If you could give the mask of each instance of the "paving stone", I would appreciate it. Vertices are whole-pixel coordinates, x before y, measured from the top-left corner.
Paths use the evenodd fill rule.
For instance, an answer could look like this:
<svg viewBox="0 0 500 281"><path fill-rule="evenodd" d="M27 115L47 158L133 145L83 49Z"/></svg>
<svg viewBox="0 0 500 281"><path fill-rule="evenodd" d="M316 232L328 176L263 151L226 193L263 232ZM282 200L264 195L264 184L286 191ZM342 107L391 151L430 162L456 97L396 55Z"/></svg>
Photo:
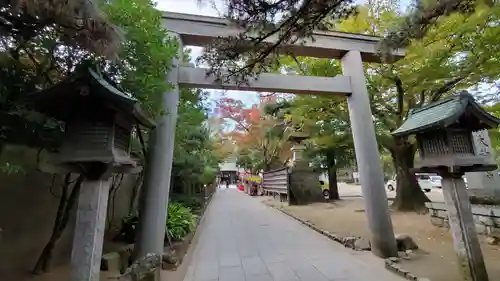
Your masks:
<svg viewBox="0 0 500 281"><path fill-rule="evenodd" d="M201 281L215 279L219 277L219 266L217 262L213 262L205 263L199 263L195 269L194 278L195 281Z"/></svg>
<svg viewBox="0 0 500 281"><path fill-rule="evenodd" d="M324 281L328 280L359 281L383 280L388 281L403 281L404 279L386 270L380 260L368 253L354 252L320 234L288 216L261 203L258 198L254 198L231 189L217 191L208 208L203 221L199 229L199 238L195 245L193 257L190 266L193 272L185 277L184 281ZM361 261L355 253L366 254Z"/></svg>
<svg viewBox="0 0 500 281"><path fill-rule="evenodd" d="M245 277L244 272L241 266L237 266L239 267L222 267L220 268L219 277L219 281L245 281Z"/></svg>
<svg viewBox="0 0 500 281"><path fill-rule="evenodd" d="M247 275L246 277L246 281L274 281L270 275L268 274L262 274L260 275Z"/></svg>
<svg viewBox="0 0 500 281"><path fill-rule="evenodd" d="M226 267L241 266L241 260L238 253L235 250L234 252L227 254L221 255L219 258L219 266L222 267Z"/></svg>
<svg viewBox="0 0 500 281"><path fill-rule="evenodd" d="M305 281L309 280L320 281L328 281L328 278L327 278L316 268L308 261L306 260L299 260L301 261L297 261L289 263L289 266L295 274L299 279Z"/></svg>
<svg viewBox="0 0 500 281"><path fill-rule="evenodd" d="M295 274L289 267L286 262L277 262L273 263L269 263L267 266L270 273L274 281L299 281L299 279Z"/></svg>
<svg viewBox="0 0 500 281"><path fill-rule="evenodd" d="M242 261L243 268L246 275L258 275L267 274L268 272L267 268L262 259L258 256L257 257L247 258L243 258Z"/></svg>

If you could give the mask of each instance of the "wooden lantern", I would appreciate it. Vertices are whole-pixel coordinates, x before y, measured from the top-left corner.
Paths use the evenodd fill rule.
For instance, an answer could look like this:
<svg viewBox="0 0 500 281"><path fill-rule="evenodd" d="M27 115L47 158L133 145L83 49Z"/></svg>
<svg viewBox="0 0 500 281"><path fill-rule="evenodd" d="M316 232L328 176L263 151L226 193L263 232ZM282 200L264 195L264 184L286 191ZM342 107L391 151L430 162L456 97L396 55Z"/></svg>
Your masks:
<svg viewBox="0 0 500 281"><path fill-rule="evenodd" d="M464 91L454 96L411 111L403 125L392 133L395 136L415 135L417 142L420 159L415 164L415 171L438 173L443 170L449 172L458 173L495 170L498 165L489 157L483 155L474 148L473 132L496 127L500 124L500 120L487 112L478 105L470 94Z"/></svg>
<svg viewBox="0 0 500 281"><path fill-rule="evenodd" d="M65 121L65 133L59 151L53 160L53 164L73 172L80 172L90 165L97 163L103 163L112 167L118 172L122 168L126 170L132 168L137 165L130 155L131 132L134 125L142 125L151 129L155 126L153 121L140 109L138 101L117 89L116 85L94 68L80 67L68 78L52 87L32 95L31 99L34 110L61 121Z"/></svg>

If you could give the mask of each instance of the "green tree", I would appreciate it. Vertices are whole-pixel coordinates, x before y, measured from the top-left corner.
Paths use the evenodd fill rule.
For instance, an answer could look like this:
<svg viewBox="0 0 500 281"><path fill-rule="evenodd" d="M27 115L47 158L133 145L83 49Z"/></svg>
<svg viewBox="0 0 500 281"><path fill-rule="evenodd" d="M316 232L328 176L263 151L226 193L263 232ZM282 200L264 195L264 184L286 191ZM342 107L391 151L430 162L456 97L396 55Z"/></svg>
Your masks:
<svg viewBox="0 0 500 281"><path fill-rule="evenodd" d="M2 0L0 3L0 16L2 20L0 24L0 29L2 36L3 43L2 47L10 48L6 42L10 40L30 42L35 41L40 34L53 32L57 33L59 38L65 45L78 46L93 53L111 58L115 58L123 35L119 29L108 21L94 1L84 0L54 0L50 2L34 0Z"/></svg>
<svg viewBox="0 0 500 281"><path fill-rule="evenodd" d="M124 90L132 94L141 101L142 106L148 109L151 115L158 116L162 111L162 96L169 86L164 74L170 69L172 58L177 55L177 42L168 36L162 24L162 13L155 8L155 3L150 0L114 0L102 6L110 21L119 26L125 31L126 37L120 49L120 60L111 63L107 73L113 76Z"/></svg>
<svg viewBox="0 0 500 281"><path fill-rule="evenodd" d="M492 146L492 150L495 154L496 159L497 163L500 163L500 129L496 128L488 131L491 139ZM487 108L489 112L498 118L500 118L500 102L496 101L493 105Z"/></svg>
<svg viewBox="0 0 500 281"><path fill-rule="evenodd" d="M35 33L27 37L15 32L3 33L0 39L4 47L0 52L0 76L3 82L0 88L0 113L7 118L1 118L3 132L0 145L7 143L24 144L43 149L58 147L63 126L59 123L33 113L24 107L25 94L48 87L64 79L83 61L92 61L102 66L107 75L114 79L120 89L131 94L143 102L153 117L160 113L160 97L168 86L164 78L164 74L172 58L176 53L176 43L169 40L162 26L161 13L155 9L152 1L136 0L134 1L113 1L109 4L101 3L101 7L112 23L122 28L125 32L125 37L120 41L121 47L117 54L123 59L117 60L106 60L105 51L96 47L99 42L83 44L80 38L68 38L67 27L57 27L65 12L61 10L57 14L43 15L36 20L44 19L45 28L31 30ZM79 186L75 185L70 194L61 199L58 213L55 221L54 230L34 269L34 273L41 273L50 270L51 253L65 228L67 220L76 201ZM40 6L41 2L26 1L32 4L37 13L45 11L49 13L52 8ZM80 29L81 32L88 33L87 40L98 39L88 32L105 32L99 26L92 30ZM91 3L88 1L65 1L71 11L69 2L80 2ZM63 191L68 189L68 184L64 184ZM91 19L86 24L91 22L100 23Z"/></svg>
<svg viewBox="0 0 500 281"><path fill-rule="evenodd" d="M415 41L407 49L405 58L392 65L366 64L366 74L371 103L379 144L390 153L398 178L397 196L393 206L396 210L410 211L425 208L424 204L428 199L420 189L410 170L413 166L416 147L413 138L395 138L389 134L403 123L411 109L417 108L451 94L457 89L463 89L483 83L494 82L499 76L498 68L493 66L499 55L499 47L494 40L500 35L496 25L500 10L500 6L496 5L492 8L478 7L472 15L455 14L440 19L433 28L429 29L421 41ZM400 19L394 9L387 6L365 6L360 8L358 14L337 24L337 28L344 31L373 34L384 34L392 24ZM304 59L298 58L297 63L287 58L289 67L308 70L317 68L314 64L329 66L324 60ZM325 107L325 111L337 109L334 107Z"/></svg>
<svg viewBox="0 0 500 281"><path fill-rule="evenodd" d="M355 14L357 10L352 0L321 1L303 1L299 0L279 1L258 0L254 1L238 0L229 0L224 2L225 7L224 16L243 30L240 34L226 38L220 38L211 44L201 59L211 65L211 72L220 77L225 69L229 69L228 76L244 80L257 74L275 69L280 60L280 54L287 53L286 45L299 43L312 38L313 30L320 30L331 29L338 21ZM382 34L387 36L380 46L383 55L390 49L409 45L412 39L421 39L438 24L442 17L455 13L466 15L473 13L480 6L493 6L495 2L490 0L459 0L421 1L417 0L411 3L413 7L405 16L400 18L397 25ZM378 7L399 7L399 1L389 1L378 2ZM198 0L199 3L209 3L216 5L215 0ZM275 44L267 44L271 39L277 40Z"/></svg>
<svg viewBox="0 0 500 281"><path fill-rule="evenodd" d="M308 145L307 154L313 164L314 169L328 172L329 192L330 199L334 200L339 199L337 180L336 176L337 172L337 168L352 166L354 158L352 139L346 111L341 108L346 106L345 100L314 96L306 95L302 96L298 96L291 100L285 101L275 106L267 113L279 116L284 120L284 127L293 128L308 133L311 137L307 141ZM326 76L336 69L330 64L326 65L316 64L300 64L300 70L301 74ZM289 67L288 71L298 71ZM314 66L314 69L308 69L309 66Z"/></svg>
<svg viewBox="0 0 500 281"><path fill-rule="evenodd" d="M174 147L174 155L171 184L172 183L174 192L191 195L195 189L200 189L203 184L211 183L215 179L215 175L214 171L218 171L218 165L221 160L218 154L213 151L216 146L216 136L211 135L209 130L205 125L207 118L207 112L206 103L207 93L200 90L186 89L181 89L181 98L179 104L179 112L176 130L176 141Z"/></svg>
<svg viewBox="0 0 500 281"><path fill-rule="evenodd" d="M330 199L339 199L337 179L336 176L338 168L353 167L354 160L353 146L349 123L349 117L347 111L347 105L344 99L307 95L300 95L289 102L289 107L288 111L292 122L299 124L303 129L311 134L311 138L309 141L312 145L310 152L310 156L316 158L318 164L316 168L324 167L328 174L328 178ZM312 58L289 58L284 58L283 62L287 67L288 71L304 75L331 77L335 76L341 73L340 65L338 61L330 60L319 60Z"/></svg>
<svg viewBox="0 0 500 281"><path fill-rule="evenodd" d="M320 134L316 137L311 139L312 146L308 153L313 159L312 163L317 163L312 167L321 171L326 171L328 176L329 199L334 200L340 199L338 188L337 172L339 168L352 167L354 166L355 160L354 150L352 145L351 136L341 136L333 134L331 135L322 135Z"/></svg>

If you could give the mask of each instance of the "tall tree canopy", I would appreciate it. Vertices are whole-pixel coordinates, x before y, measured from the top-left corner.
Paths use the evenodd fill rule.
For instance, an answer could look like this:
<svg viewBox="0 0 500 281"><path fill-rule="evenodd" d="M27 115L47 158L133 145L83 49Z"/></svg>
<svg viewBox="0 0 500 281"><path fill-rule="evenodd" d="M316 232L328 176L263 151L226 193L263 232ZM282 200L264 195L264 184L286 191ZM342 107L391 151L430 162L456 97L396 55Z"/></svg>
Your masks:
<svg viewBox="0 0 500 281"><path fill-rule="evenodd" d="M351 0L314 1L310 0L282 0L278 1L258 0L254 1L234 0L224 1L226 10L224 15L243 31L236 36L216 40L206 51L201 60L207 62L211 67L211 72L222 77L224 69L230 69L229 76L233 76L239 79L246 79L260 73L275 69L279 63L280 54L286 53L284 46L295 43L299 43L311 39L314 30L331 29L339 21L356 13L356 8ZM382 35L387 35L380 48L383 54L392 49L409 45L412 39L420 39L438 23L441 18L456 12L467 15L473 13L477 6L486 4L492 6L494 1L486 0L449 0L427 1L415 0L410 11L399 20L395 26ZM387 6L398 6L398 1L385 1ZM198 0L202 3L209 2L215 5L214 0ZM273 39L274 43L268 44Z"/></svg>
<svg viewBox="0 0 500 281"><path fill-rule="evenodd" d="M495 66L500 54L496 39L500 34L496 27L500 14L500 6L496 5L492 7L478 6L475 12L467 15L455 14L441 18L426 34L421 40L415 40L408 46L405 58L392 65L372 64L365 65L372 110L379 144L390 154L398 175L397 197L393 206L399 210L418 210L424 208L424 202L428 200L419 187L410 170L413 166L416 147L413 138L395 138L389 134L401 125L407 117L409 111L440 99L451 94L456 90L473 87L483 83L493 82L499 79L500 72ZM388 5L376 5L372 2L368 5L360 7L357 14L338 23L337 28L344 31L381 35L386 33L394 23L398 23L401 19L396 10ZM289 59L281 60L290 70L311 75L333 76L341 73L335 61L307 58ZM325 117L346 114L346 107L332 99L317 103L316 111L322 113ZM296 103L300 108L314 103L315 97L301 97L296 100L309 99L308 103ZM476 93L478 99L486 98L491 101L494 96L482 93ZM322 116L314 120L319 121Z"/></svg>
<svg viewBox="0 0 500 281"><path fill-rule="evenodd" d="M29 41L43 33L52 30L59 34L59 38L69 45L73 46L78 45L83 48L99 55L103 55L107 57L115 57L118 51L118 48L123 38L121 31L114 25L109 22L99 8L97 1L83 0L52 0L48 1L30 0L0 0L0 35L13 37L17 40Z"/></svg>

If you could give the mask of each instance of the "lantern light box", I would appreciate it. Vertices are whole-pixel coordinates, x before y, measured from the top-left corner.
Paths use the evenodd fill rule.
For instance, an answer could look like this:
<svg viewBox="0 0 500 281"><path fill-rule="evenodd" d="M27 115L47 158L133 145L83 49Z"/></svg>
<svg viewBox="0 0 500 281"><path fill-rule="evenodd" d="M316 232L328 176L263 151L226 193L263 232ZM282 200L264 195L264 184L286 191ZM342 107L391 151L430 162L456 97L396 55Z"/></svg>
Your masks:
<svg viewBox="0 0 500 281"><path fill-rule="evenodd" d="M117 172L135 167L137 165L130 155L132 129L134 125L141 125L147 128L154 128L155 124L141 108L137 100L119 90L111 80L100 72L96 67L90 67L81 65L68 78L47 89L34 93L29 96L33 109L43 114L65 122L65 133L58 153L51 163L72 172L82 172L82 168L98 163L109 165Z"/></svg>
<svg viewBox="0 0 500 281"><path fill-rule="evenodd" d="M496 170L497 164L489 157L484 155L474 147L473 132L488 129L495 128L500 124L500 120L487 112L475 101L472 95L464 91L456 95L414 110L410 111L407 119L402 126L393 132L393 136L402 136L415 135L419 153L419 160L415 162L415 171L435 173L442 171L452 173L460 173Z"/></svg>

